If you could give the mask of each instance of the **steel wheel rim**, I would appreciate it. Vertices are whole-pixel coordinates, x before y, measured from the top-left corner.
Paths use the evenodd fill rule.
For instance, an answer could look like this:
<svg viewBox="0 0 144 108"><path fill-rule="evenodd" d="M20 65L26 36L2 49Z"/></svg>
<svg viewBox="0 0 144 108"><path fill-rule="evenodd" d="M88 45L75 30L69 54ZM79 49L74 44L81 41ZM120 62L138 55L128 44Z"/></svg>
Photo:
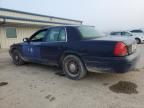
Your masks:
<svg viewBox="0 0 144 108"><path fill-rule="evenodd" d="M78 75L79 75L80 68L78 63L77 62L73 60L69 60L66 64L66 69L69 75L75 77Z"/></svg>
<svg viewBox="0 0 144 108"><path fill-rule="evenodd" d="M14 55L14 59L18 64L20 57L19 59L19 55L17 54Z"/></svg>

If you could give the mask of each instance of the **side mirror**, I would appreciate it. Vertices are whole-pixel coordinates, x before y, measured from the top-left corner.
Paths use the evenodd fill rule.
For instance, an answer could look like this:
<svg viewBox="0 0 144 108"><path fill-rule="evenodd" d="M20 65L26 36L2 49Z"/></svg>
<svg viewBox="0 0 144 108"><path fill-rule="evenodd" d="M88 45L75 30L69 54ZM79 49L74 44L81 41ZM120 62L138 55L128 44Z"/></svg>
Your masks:
<svg viewBox="0 0 144 108"><path fill-rule="evenodd" d="M24 37L23 42L29 42L29 38L25 38Z"/></svg>

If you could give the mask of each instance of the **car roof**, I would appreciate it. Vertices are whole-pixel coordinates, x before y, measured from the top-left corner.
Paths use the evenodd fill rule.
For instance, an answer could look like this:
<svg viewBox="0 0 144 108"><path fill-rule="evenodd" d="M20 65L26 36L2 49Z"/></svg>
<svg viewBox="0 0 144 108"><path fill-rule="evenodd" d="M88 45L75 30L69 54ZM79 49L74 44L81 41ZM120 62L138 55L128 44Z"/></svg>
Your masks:
<svg viewBox="0 0 144 108"><path fill-rule="evenodd" d="M143 30L139 29L132 29L134 30L130 30L130 32L144 32Z"/></svg>

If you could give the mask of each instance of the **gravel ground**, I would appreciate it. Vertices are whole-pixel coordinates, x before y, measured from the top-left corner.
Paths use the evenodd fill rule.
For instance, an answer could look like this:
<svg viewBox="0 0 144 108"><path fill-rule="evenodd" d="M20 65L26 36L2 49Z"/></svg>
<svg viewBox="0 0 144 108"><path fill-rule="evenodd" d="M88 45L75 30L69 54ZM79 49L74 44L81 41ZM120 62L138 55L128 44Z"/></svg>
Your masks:
<svg viewBox="0 0 144 108"><path fill-rule="evenodd" d="M89 73L86 78L79 81L75 81L67 79L63 76L60 76L54 73L61 71L55 67L51 67L35 64L28 64L19 67L14 65L13 64L7 51L5 50L0 50L0 108L144 108L144 84L143 79L144 79L143 75L144 67L144 55L143 57L144 49L144 45L139 45L141 56L139 61L137 65L137 69L135 71L124 74L105 74ZM120 87L117 85L122 85L123 89ZM125 90L130 90L126 93ZM115 93L115 87L117 88ZM135 90L134 94L132 90ZM120 88L120 92L118 89ZM127 85L124 84L129 84Z"/></svg>

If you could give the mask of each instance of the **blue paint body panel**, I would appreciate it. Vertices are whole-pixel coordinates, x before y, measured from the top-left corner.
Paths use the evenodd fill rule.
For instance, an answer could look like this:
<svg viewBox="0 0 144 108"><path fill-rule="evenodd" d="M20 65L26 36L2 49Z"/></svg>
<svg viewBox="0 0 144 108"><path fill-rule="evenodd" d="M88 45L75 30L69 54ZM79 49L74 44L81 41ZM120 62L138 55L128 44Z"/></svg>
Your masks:
<svg viewBox="0 0 144 108"><path fill-rule="evenodd" d="M122 42L126 44L127 46L131 45L135 42L133 39L129 39L121 37L102 37L94 39L86 39L88 40L81 39L81 34L75 26L61 26L66 29L67 35L67 41L65 42L45 42L44 40L40 42L25 42L17 44L12 45L10 49L10 54L12 54L13 49L18 49L21 54L21 55L24 60L33 62L38 63L44 64L61 65L58 63L62 62L61 57L66 54L73 54L79 56L85 65L88 71L91 71L91 69L99 70L107 72L116 72L121 73L126 72L132 69L135 65L138 59L138 54L135 52L129 55L122 57L116 57L113 52L114 52L114 48L117 42ZM49 28L46 29L49 30Z"/></svg>

